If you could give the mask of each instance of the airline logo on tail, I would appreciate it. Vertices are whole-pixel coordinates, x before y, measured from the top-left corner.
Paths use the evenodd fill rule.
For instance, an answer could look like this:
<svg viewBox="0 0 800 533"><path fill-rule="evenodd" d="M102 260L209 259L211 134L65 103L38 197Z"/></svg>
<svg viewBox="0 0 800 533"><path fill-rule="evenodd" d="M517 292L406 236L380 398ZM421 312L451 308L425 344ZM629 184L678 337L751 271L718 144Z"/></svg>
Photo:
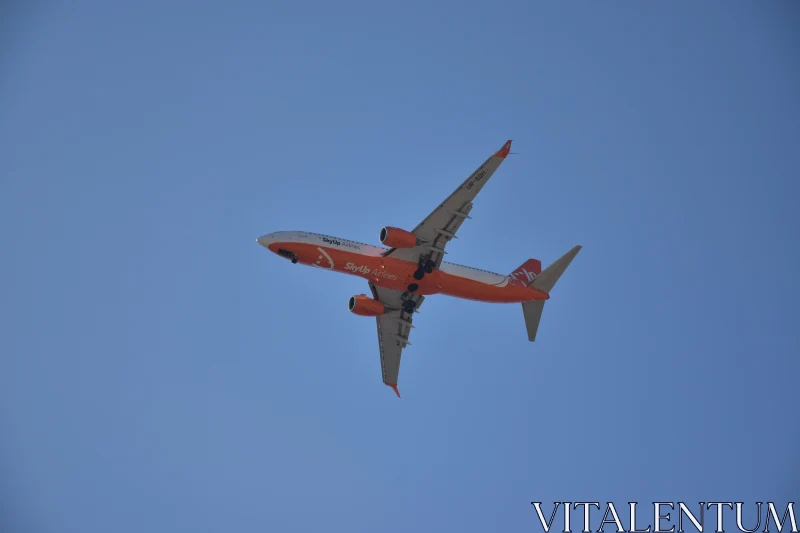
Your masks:
<svg viewBox="0 0 800 533"><path fill-rule="evenodd" d="M510 276L514 279L518 280L522 279L528 283L532 282L537 275L524 269L519 270L521 271L515 272Z"/></svg>
<svg viewBox="0 0 800 533"><path fill-rule="evenodd" d="M541 261L534 259L529 259L513 272L509 277L515 280L525 282L523 283L530 284L542 272Z"/></svg>

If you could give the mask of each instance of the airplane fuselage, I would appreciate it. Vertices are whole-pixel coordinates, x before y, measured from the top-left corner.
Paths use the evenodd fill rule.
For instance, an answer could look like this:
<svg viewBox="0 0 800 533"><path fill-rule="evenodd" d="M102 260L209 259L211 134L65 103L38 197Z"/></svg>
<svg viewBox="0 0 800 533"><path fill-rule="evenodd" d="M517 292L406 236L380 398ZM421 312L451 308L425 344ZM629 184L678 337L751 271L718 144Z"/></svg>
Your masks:
<svg viewBox="0 0 800 533"><path fill-rule="evenodd" d="M260 244L278 255L305 265L362 277L378 286L405 292L410 284L417 284L418 288L415 292L422 295L442 294L459 298L485 302L502 303L517 303L548 299L549 295L528 285L527 280L521 280L512 275L503 275L455 264L444 262L421 280L414 279L413 275L419 266L413 262L382 256L388 249L339 238L309 232L287 231L262 236L257 240Z"/></svg>

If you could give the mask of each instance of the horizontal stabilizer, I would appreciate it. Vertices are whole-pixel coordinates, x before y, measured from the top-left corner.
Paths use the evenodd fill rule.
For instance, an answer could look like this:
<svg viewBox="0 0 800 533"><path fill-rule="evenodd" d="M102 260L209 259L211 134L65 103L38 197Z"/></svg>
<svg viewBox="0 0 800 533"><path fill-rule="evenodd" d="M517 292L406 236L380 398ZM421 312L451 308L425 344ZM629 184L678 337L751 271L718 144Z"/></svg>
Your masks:
<svg viewBox="0 0 800 533"><path fill-rule="evenodd" d="M529 341L533 342L535 340L545 303L545 300L534 300L522 304L524 317L526 325Z"/></svg>
<svg viewBox="0 0 800 533"><path fill-rule="evenodd" d="M548 293L550 292L556 283L582 247L578 245L565 254L546 269L531 282L530 286Z"/></svg>
<svg viewBox="0 0 800 533"><path fill-rule="evenodd" d="M582 246L576 246L565 254L532 280L528 285L545 292L549 294L551 290L580 250ZM529 340L531 342L535 341L543 310L545 304L545 300L532 300L522 304L524 317Z"/></svg>

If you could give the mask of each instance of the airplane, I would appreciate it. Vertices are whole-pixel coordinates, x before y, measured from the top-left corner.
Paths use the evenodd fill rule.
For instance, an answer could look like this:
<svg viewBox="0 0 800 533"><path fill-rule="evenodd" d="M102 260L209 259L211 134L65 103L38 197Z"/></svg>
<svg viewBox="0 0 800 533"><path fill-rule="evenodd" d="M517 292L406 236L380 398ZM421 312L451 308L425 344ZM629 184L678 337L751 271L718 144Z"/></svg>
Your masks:
<svg viewBox="0 0 800 533"><path fill-rule="evenodd" d="M401 397L397 386L401 355L404 348L410 345L409 338L414 316L426 297L437 294L490 303L521 303L529 341L535 340L544 306L555 284L580 250L580 245L574 247L542 272L540 260L530 258L509 274L503 275L443 261L446 244L454 239L464 220L469 219L474 199L510 153L512 140L509 140L477 169L447 198L410 232L396 227L386 226L380 230L379 239L384 248L322 234L299 231L282 231L260 236L257 243L291 262L358 276L367 280L371 295L362 294L353 296L348 301L348 310L357 315L376 318L383 383L390 387Z"/></svg>

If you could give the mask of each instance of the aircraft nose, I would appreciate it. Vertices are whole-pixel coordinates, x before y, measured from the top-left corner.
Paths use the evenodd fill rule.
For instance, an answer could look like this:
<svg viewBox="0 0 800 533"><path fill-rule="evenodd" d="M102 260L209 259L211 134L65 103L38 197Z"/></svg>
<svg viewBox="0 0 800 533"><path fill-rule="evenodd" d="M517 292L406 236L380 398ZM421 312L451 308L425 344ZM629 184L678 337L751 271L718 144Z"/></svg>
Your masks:
<svg viewBox="0 0 800 533"><path fill-rule="evenodd" d="M274 241L272 234L268 234L257 238L257 242L261 245L266 248Z"/></svg>

